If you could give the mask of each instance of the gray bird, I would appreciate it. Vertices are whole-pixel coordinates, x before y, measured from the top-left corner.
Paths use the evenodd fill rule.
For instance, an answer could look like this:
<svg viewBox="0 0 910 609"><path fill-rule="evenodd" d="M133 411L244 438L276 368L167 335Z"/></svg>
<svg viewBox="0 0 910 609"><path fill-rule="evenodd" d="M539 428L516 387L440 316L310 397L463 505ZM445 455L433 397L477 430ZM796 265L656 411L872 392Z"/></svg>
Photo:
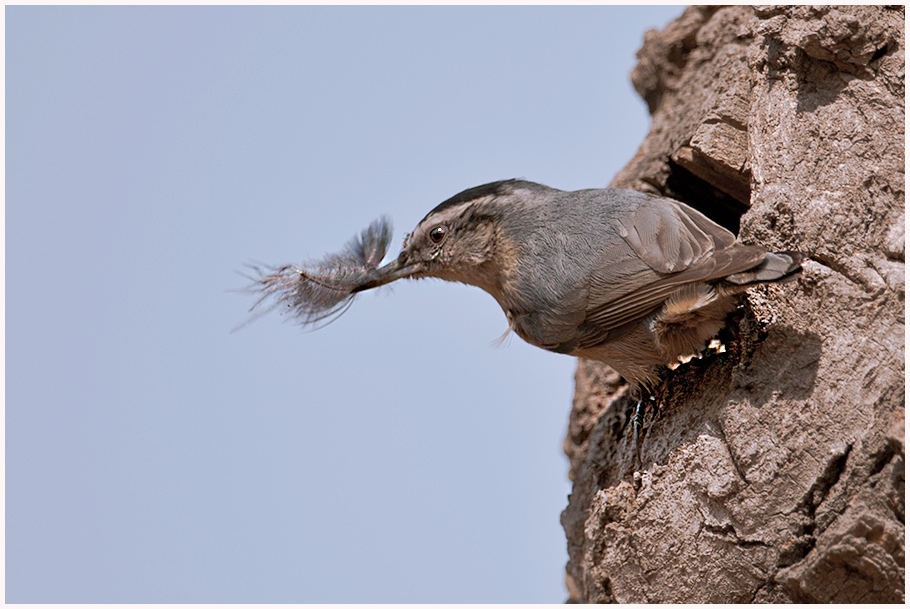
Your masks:
<svg viewBox="0 0 910 609"><path fill-rule="evenodd" d="M356 263L355 280L333 282L332 275L352 277L351 269L341 267L319 276L291 267L284 267L286 289L278 296L302 316L313 316L313 285L324 291L317 312L343 302L348 304L356 293L401 279L432 277L474 285L492 294L505 313L511 330L527 342L547 350L605 362L633 384L649 387L656 381L655 365L665 365L700 348L721 329L739 294L758 283L783 283L797 278L803 256L794 252L768 252L764 248L736 243L733 234L682 202L630 190L594 189L569 192L522 180L504 180L465 190L435 207L418 223L395 260L379 268L375 251L365 244L388 241L389 225L376 224L348 247L358 261L370 257L376 264ZM266 280L276 277L259 275L263 297L278 292ZM325 287L336 290L328 299Z"/></svg>

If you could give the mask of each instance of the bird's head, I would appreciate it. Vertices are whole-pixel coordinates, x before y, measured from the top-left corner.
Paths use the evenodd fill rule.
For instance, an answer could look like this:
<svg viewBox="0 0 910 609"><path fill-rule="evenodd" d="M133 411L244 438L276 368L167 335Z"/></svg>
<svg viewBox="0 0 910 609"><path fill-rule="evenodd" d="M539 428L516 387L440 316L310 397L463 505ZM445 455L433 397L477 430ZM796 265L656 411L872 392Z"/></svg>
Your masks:
<svg viewBox="0 0 910 609"><path fill-rule="evenodd" d="M475 285L498 297L502 276L514 258L516 248L503 227L514 207L516 191L526 184L515 179L487 184L466 190L443 202L427 214L406 238L402 250L397 258L379 269L376 281L360 287L358 291L377 287L402 278L416 278L433 277Z"/></svg>

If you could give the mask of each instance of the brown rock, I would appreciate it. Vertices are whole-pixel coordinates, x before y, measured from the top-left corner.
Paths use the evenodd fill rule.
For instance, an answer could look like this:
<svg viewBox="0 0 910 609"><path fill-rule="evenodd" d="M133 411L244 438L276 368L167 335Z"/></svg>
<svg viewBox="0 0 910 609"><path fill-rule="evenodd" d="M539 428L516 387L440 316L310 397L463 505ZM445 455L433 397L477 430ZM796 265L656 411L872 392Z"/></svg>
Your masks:
<svg viewBox="0 0 910 609"><path fill-rule="evenodd" d="M753 290L730 323L725 352L714 351L670 371L658 397L662 408L649 411L637 450L630 425L631 404L617 375L599 363L580 360L566 446L574 488L563 517L570 557L566 570L571 602L896 602L904 601L903 403L904 399L904 11L902 7L690 7L663 31L647 33L632 80L653 113L652 128L636 155L611 184L677 197L739 233L740 240L779 250L795 249L809 256L799 283Z"/></svg>

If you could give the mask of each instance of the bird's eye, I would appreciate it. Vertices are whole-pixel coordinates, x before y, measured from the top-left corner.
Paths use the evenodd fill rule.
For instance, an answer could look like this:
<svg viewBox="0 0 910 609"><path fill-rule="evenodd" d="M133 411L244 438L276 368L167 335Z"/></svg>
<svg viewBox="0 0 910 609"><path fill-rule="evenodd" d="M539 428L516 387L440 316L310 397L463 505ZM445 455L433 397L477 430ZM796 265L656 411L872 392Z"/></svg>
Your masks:
<svg viewBox="0 0 910 609"><path fill-rule="evenodd" d="M432 242L436 244L441 243L447 234L447 230L445 226L440 225L433 228L429 233L429 237Z"/></svg>

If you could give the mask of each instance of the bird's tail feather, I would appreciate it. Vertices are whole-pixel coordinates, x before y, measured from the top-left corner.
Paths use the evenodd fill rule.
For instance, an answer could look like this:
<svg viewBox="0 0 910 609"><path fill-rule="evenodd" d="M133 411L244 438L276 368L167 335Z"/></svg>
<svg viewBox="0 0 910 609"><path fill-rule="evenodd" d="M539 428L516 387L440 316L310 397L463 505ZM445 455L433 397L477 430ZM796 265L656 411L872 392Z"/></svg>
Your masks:
<svg viewBox="0 0 910 609"><path fill-rule="evenodd" d="M771 252L767 253L761 263L749 270L726 276L723 281L732 288L745 287L763 283L785 283L795 280L802 269L801 265L803 258L802 253L791 251Z"/></svg>

